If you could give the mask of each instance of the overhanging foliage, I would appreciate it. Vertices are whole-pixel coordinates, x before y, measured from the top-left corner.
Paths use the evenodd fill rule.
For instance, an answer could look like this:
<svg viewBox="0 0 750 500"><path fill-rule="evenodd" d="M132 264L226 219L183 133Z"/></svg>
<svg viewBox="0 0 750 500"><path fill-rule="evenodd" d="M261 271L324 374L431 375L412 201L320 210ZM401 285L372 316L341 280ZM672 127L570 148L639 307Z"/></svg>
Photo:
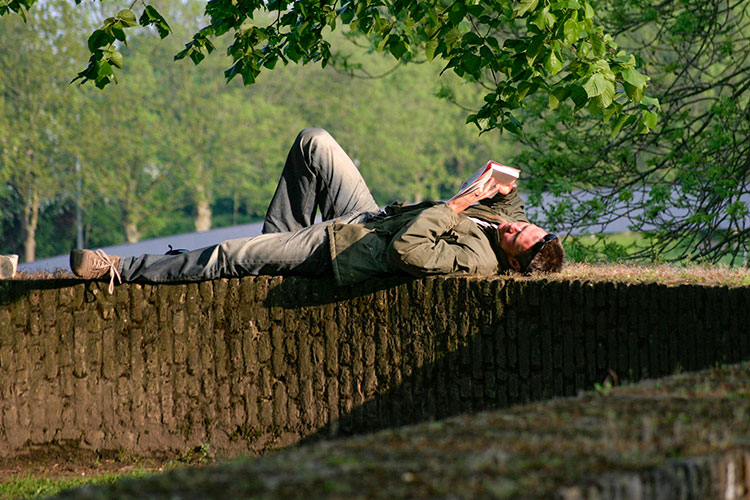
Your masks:
<svg viewBox="0 0 750 500"><path fill-rule="evenodd" d="M302 0L291 2L284 0L260 1L208 0L205 11L211 22L194 34L176 59L189 58L197 64L213 51L215 38L230 34L234 39L227 49L234 62L224 73L229 80L238 76L251 85L262 71L273 69L277 64L319 62L324 66L331 62L332 55L328 38L330 31L346 26L348 31L368 38L378 50L389 53L398 61L438 58L445 62L445 67L467 81L478 81L487 87L484 104L466 118L483 130L498 128L521 134L521 125L517 111L531 95L539 93L545 96L551 110L568 101L578 110L585 108L610 124L614 135L623 127L632 126L640 132L647 132L656 125L658 101L643 97L649 78L637 70L635 56L618 49L611 36L595 20L596 11L588 0ZM91 81L101 88L116 80L115 69L122 67L123 58L117 44L127 42L127 31L138 26L152 26L163 39L171 33L167 21L153 6L142 1L139 15L130 8L125 8L106 20L87 40L91 55L88 66L77 75L76 80ZM0 7L0 14L31 8L34 0L15 0ZM520 28L512 35L507 35L512 27Z"/></svg>

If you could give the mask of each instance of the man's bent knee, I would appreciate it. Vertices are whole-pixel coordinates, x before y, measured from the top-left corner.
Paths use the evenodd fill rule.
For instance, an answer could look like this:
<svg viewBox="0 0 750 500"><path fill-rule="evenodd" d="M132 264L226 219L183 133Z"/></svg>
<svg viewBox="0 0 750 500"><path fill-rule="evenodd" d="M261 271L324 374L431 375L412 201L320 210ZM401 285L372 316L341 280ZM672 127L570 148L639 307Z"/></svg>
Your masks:
<svg viewBox="0 0 750 500"><path fill-rule="evenodd" d="M312 141L321 140L333 140L333 137L326 130L322 128L313 127L303 129L298 135L298 140L303 143L307 143Z"/></svg>

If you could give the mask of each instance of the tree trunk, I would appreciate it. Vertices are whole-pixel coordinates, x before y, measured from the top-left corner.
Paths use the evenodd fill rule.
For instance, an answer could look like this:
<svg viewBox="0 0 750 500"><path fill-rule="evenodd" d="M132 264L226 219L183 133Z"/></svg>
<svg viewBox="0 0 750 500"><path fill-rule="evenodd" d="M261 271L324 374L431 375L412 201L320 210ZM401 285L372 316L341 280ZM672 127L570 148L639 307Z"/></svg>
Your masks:
<svg viewBox="0 0 750 500"><path fill-rule="evenodd" d="M196 213L194 221L195 229L198 232L207 231L211 229L212 210L208 198L205 186L203 185L196 186L195 195Z"/></svg>
<svg viewBox="0 0 750 500"><path fill-rule="evenodd" d="M35 254L36 246L35 235L38 224L39 210L39 197L36 190L32 190L31 197L24 206L24 215L22 219L22 230L24 249L24 262L33 262L35 259Z"/></svg>
<svg viewBox="0 0 750 500"><path fill-rule="evenodd" d="M136 221L129 217L126 217L124 227L126 238L128 243L137 243L140 239L140 233L138 229L138 225Z"/></svg>

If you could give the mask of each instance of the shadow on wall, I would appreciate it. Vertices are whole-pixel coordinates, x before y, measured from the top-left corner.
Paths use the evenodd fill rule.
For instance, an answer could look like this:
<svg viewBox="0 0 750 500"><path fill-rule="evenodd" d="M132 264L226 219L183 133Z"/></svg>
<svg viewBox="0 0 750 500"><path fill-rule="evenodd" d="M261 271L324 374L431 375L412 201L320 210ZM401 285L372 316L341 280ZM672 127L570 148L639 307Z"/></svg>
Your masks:
<svg viewBox="0 0 750 500"><path fill-rule="evenodd" d="M362 298L366 300L370 295L404 285L416 280L412 277L403 275L391 275L369 280L353 286L339 286L334 283L331 278L312 278L296 276L286 276L281 279L277 279L269 289L263 303L266 308L276 307L289 310L308 307L323 306L353 299Z"/></svg>
<svg viewBox="0 0 750 500"><path fill-rule="evenodd" d="M336 322L326 325L326 388L319 387L318 396L326 398L328 413L325 426L307 437L305 441L366 432L560 396L570 396L611 380L632 381L750 359L750 340L745 328L750 296L747 290L715 287L644 285L504 279L430 278L422 280L371 281L346 292L304 288L312 283L287 279L269 289L266 306L290 308L349 301L347 311L340 311Z"/></svg>
<svg viewBox="0 0 750 500"><path fill-rule="evenodd" d="M49 279L29 280L15 279L13 280L0 280L0 306L12 304L19 301L24 300L34 293L38 293L45 290L58 290L67 289L75 285L82 283L82 280L72 279Z"/></svg>

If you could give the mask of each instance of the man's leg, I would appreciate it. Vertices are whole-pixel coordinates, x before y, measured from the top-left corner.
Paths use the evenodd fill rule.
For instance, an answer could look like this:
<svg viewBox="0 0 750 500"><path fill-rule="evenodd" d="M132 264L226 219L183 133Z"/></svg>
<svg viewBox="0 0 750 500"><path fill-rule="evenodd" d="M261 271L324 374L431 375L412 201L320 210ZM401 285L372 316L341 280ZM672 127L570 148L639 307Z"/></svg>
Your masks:
<svg viewBox="0 0 750 500"><path fill-rule="evenodd" d="M319 207L324 220L330 220L348 213L377 211L378 207L358 169L341 147L325 130L318 128L310 128L302 131L297 137L289 153L276 191L267 211L264 222L263 233L294 231L313 224L317 207Z"/></svg>
<svg viewBox="0 0 750 500"><path fill-rule="evenodd" d="M330 224L323 222L297 231L261 235L256 237L229 240L220 244L176 255L144 255L136 257L125 257L121 259L120 274L123 282L137 281L154 282L199 281L223 277L237 277L249 275L306 275L310 276L332 274L329 248L326 226Z"/></svg>

